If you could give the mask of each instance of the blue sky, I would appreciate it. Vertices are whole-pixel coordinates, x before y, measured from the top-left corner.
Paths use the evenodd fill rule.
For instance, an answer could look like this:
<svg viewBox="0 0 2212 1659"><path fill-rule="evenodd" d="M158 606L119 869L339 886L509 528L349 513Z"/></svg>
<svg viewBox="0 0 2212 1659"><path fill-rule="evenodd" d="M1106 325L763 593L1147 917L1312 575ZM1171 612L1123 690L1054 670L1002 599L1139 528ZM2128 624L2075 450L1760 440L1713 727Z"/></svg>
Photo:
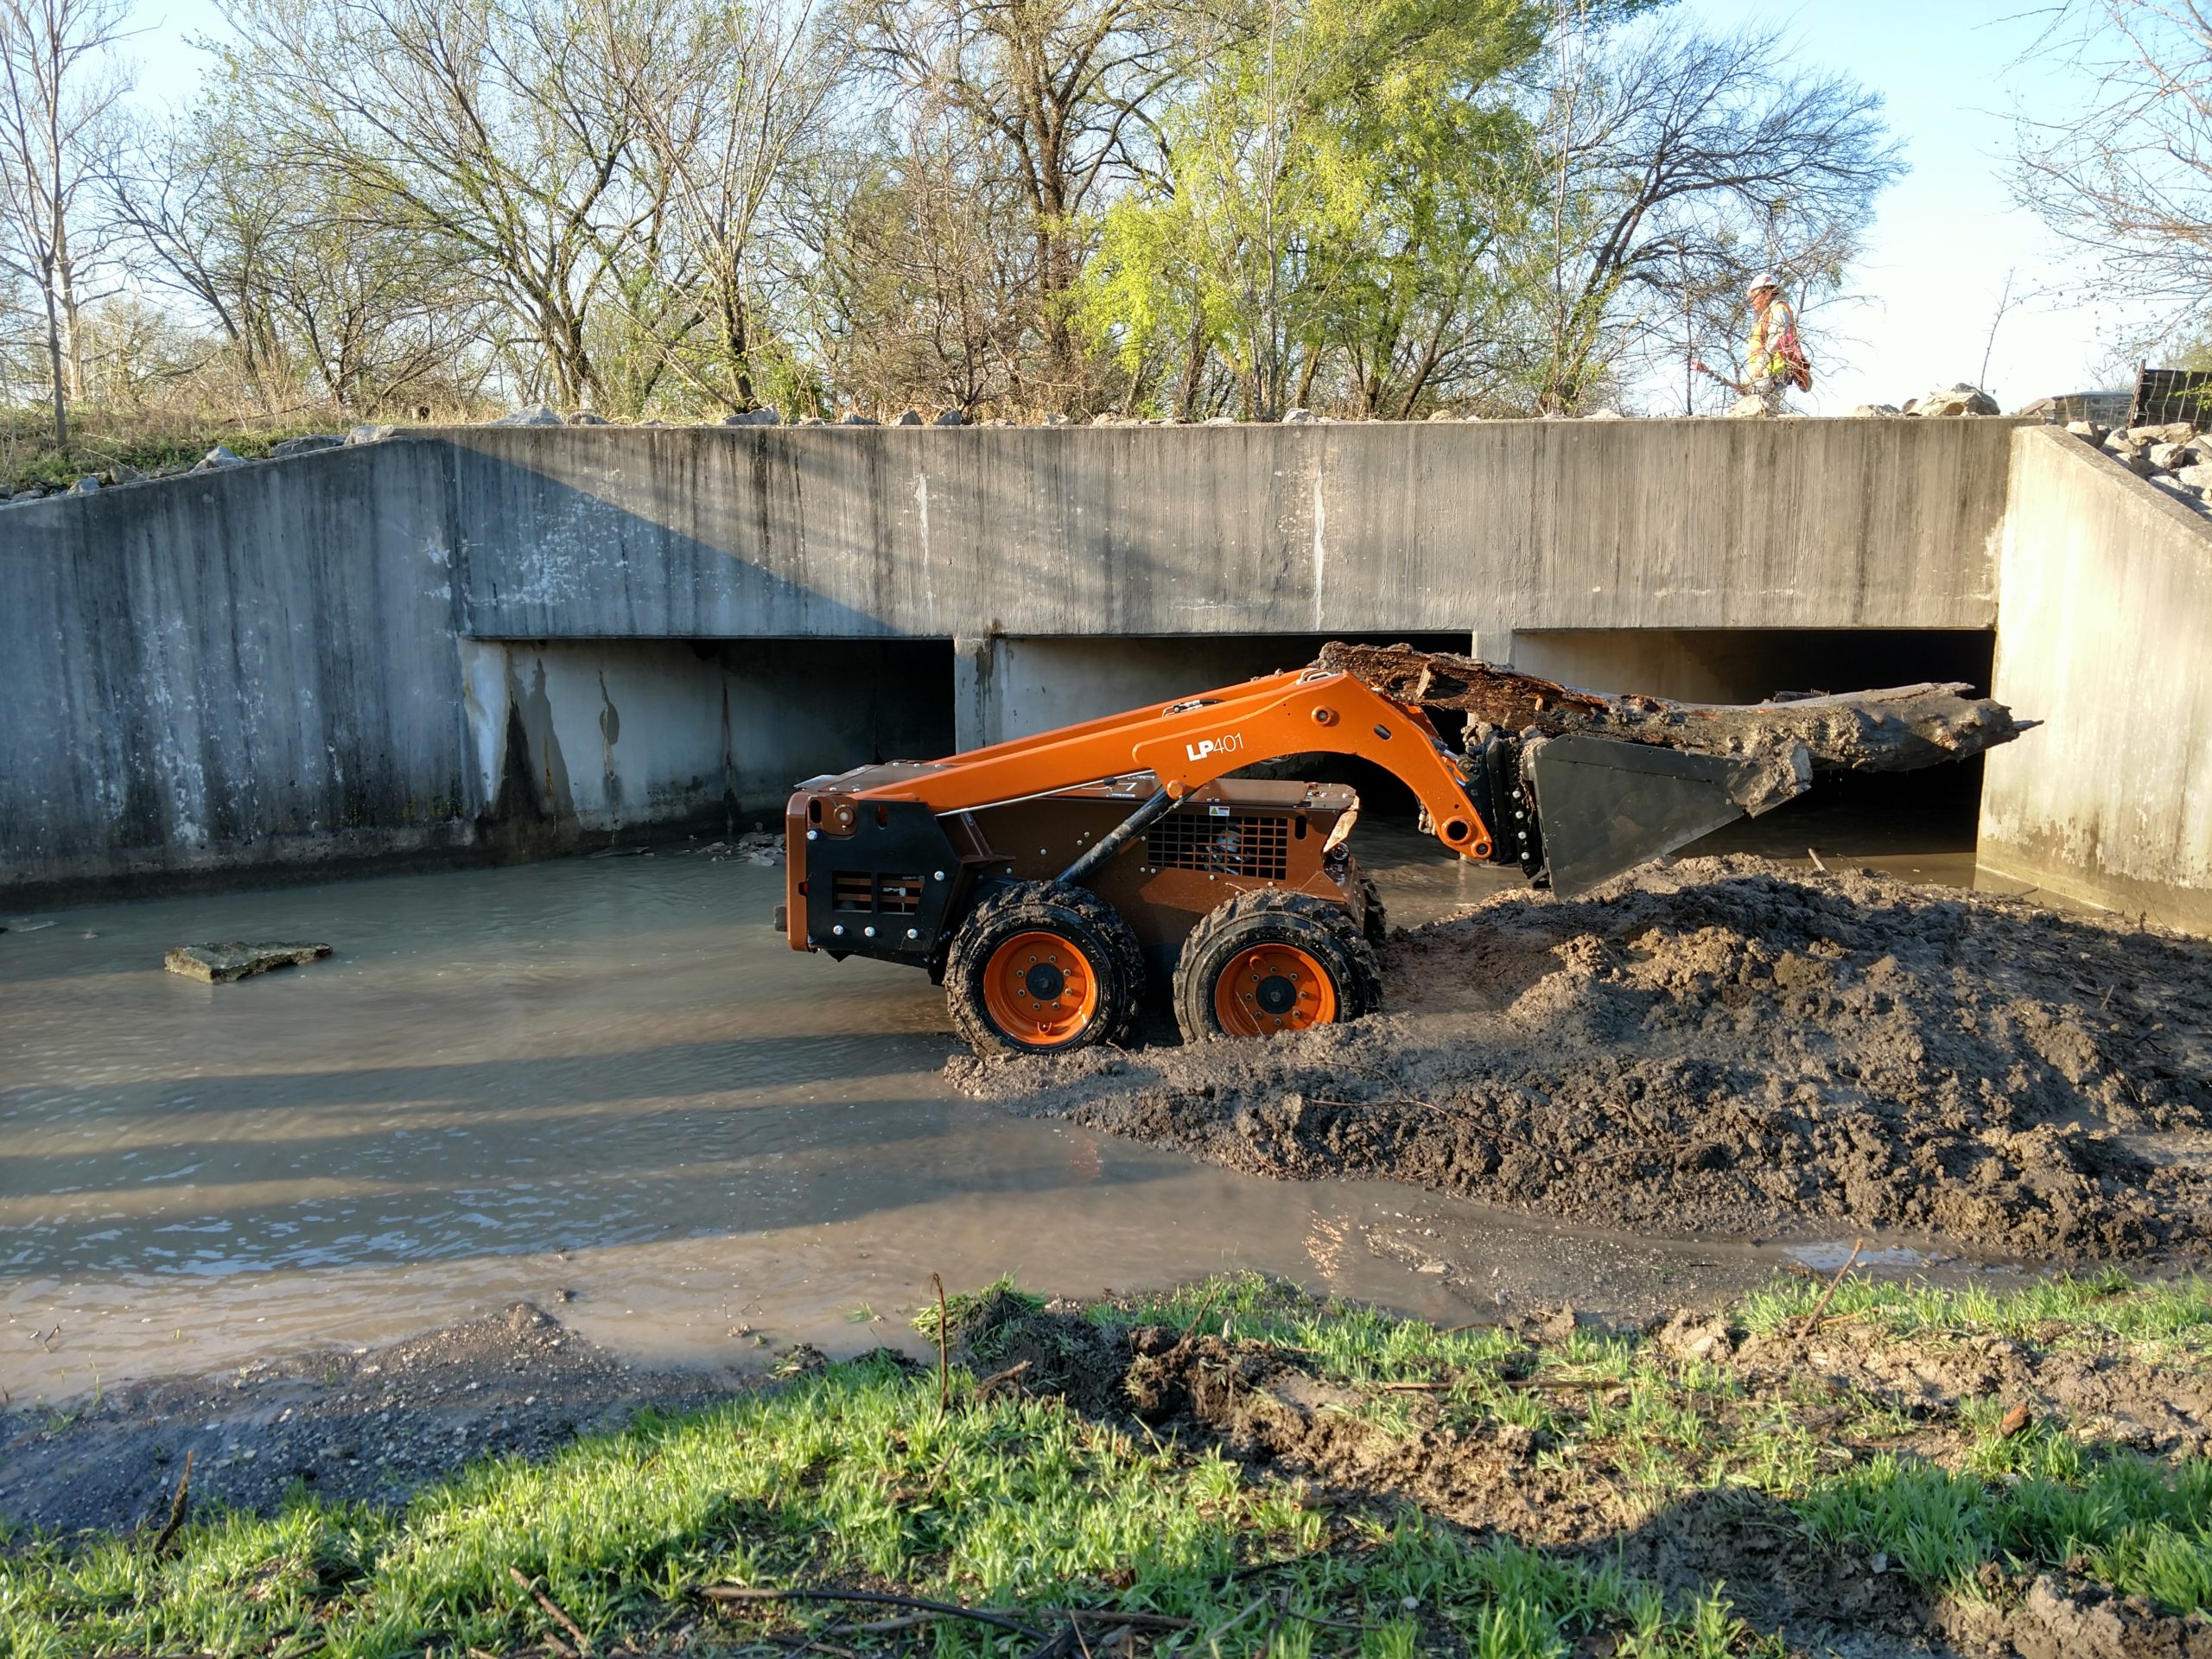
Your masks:
<svg viewBox="0 0 2212 1659"><path fill-rule="evenodd" d="M2033 216L2011 206L2005 179L2015 99L2069 107L2081 96L2063 72L2046 65L2013 66L2038 25L2030 12L2048 0L1682 0L1678 10L1717 31L1747 26L1780 28L1803 61L1848 73L1880 92L1912 171L1884 197L1857 283L1869 302L1838 325L1856 338L1825 353L1815 333L1810 340L1816 364L1847 353L1851 365L1827 380L1821 407L1840 413L1857 402L1897 402L1941 385L1977 378L2008 270L2029 301L2007 311L1989 355L1988 385L2008 409L2044 393L2087 388L2109 353L2101 336L2122 319L2088 302L2099 286L2068 261Z"/></svg>
<svg viewBox="0 0 2212 1659"><path fill-rule="evenodd" d="M1824 340L1818 319L1808 320L1808 337L1821 382L1808 405L1816 412L1844 412L1859 402L1893 402L1980 374L1991 324L2009 270L2025 302L2008 311L1989 356L1988 385L2008 408L2042 394L2091 385L2110 353L2104 339L2120 317L2090 301L2099 286L2066 262L2036 219L2010 205L2004 177L2014 99L2071 105L2078 94L2062 71L2047 66L2014 67L2044 0L1681 0L1675 14L1717 31L1747 26L1780 28L1802 61L1851 74L1881 93L1912 171L1884 198L1858 283L1866 302L1833 319ZM145 0L137 49L141 96L162 102L188 96L199 67L185 39L221 30L212 0Z"/></svg>

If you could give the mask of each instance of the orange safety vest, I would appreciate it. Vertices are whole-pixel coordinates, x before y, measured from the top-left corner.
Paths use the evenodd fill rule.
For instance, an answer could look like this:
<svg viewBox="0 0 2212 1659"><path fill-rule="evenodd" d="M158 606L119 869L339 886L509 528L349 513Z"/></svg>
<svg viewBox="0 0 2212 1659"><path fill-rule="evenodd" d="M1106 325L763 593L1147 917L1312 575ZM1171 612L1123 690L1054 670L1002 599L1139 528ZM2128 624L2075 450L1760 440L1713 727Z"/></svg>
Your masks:
<svg viewBox="0 0 2212 1659"><path fill-rule="evenodd" d="M1747 359L1748 376L1753 379L1768 375L1777 376L1796 385L1801 390L1810 390L1810 371L1797 337L1795 314L1786 301L1777 296L1764 314L1754 321Z"/></svg>

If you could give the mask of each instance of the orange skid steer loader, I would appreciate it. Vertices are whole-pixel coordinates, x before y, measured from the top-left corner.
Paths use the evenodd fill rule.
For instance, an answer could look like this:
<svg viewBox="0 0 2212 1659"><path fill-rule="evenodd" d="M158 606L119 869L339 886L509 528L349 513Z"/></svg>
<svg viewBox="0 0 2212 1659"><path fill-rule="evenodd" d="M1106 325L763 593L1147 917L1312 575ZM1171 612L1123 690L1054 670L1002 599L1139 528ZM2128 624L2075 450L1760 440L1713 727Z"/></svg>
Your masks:
<svg viewBox="0 0 2212 1659"><path fill-rule="evenodd" d="M1421 803L1422 827L1456 856L1510 864L1564 892L1584 889L1759 807L1753 762L1591 735L1487 735L1476 753L1454 753L1416 702L1393 697L1351 673L1317 665L926 762L890 762L807 780L787 806L787 901L776 919L792 949L912 963L944 985L955 1027L978 1052L1058 1052L1124 1039L1150 989L1166 988L1185 1039L1268 1035L1353 1019L1379 1006L1383 906L1345 845L1359 803L1350 787L1229 776L1261 762L1319 752L1362 757L1401 779Z"/></svg>

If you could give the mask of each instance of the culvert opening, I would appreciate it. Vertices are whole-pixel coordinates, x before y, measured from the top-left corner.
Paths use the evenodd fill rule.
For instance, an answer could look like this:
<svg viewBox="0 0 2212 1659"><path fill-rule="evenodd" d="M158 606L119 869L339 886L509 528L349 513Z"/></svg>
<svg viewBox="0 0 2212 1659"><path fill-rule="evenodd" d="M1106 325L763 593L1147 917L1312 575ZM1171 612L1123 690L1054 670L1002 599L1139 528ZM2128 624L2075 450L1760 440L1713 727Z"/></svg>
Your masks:
<svg viewBox="0 0 2212 1659"><path fill-rule="evenodd" d="M1234 633L1177 636L1006 637L993 641L993 696L998 717L990 734L1011 739L1153 702L1169 700L1306 665L1332 641L1373 645L1409 644L1420 650L1465 653L1470 649L1468 632L1313 633ZM1346 784L1360 791L1364 815L1410 823L1417 808L1413 794L1389 772L1357 757L1315 752L1240 768L1236 775ZM1439 710L1434 720L1447 743L1459 744L1465 717Z"/></svg>
<svg viewBox="0 0 2212 1659"><path fill-rule="evenodd" d="M499 757L505 785L488 804L493 821L581 827L587 834L694 822L728 830L777 820L796 780L884 760L939 755L954 748L953 645L949 639L677 638L475 641L475 649L496 655L478 665L479 681L505 693L480 697L471 716L500 723L476 734L484 753Z"/></svg>

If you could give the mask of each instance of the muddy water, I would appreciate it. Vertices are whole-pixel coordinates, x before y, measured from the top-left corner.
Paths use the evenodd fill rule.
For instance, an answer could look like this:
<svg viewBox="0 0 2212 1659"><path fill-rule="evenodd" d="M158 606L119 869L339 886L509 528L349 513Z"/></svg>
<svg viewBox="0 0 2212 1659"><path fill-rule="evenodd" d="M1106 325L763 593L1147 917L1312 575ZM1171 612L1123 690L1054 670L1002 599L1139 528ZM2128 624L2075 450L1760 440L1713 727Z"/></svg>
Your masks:
<svg viewBox="0 0 2212 1659"><path fill-rule="evenodd" d="M933 1269L956 1287L1012 1270L1031 1288L1071 1294L1147 1287L1236 1264L1452 1322L1542 1300L1635 1310L1756 1281L1791 1258L1783 1251L1578 1233L1389 1185L1272 1183L956 1098L938 1074L952 1046L940 995L917 972L790 953L767 926L782 872L665 848L656 853L69 910L12 919L0 940L0 1391L57 1400L137 1376L206 1369L308 1343L365 1345L528 1298L617 1351L658 1361L746 1369L795 1339L840 1352L898 1339ZM1408 831L1363 829L1398 921L1421 921L1483 895L1501 877L1434 857ZM238 937L327 939L331 961L230 986L203 986L161 970L168 945Z"/></svg>

